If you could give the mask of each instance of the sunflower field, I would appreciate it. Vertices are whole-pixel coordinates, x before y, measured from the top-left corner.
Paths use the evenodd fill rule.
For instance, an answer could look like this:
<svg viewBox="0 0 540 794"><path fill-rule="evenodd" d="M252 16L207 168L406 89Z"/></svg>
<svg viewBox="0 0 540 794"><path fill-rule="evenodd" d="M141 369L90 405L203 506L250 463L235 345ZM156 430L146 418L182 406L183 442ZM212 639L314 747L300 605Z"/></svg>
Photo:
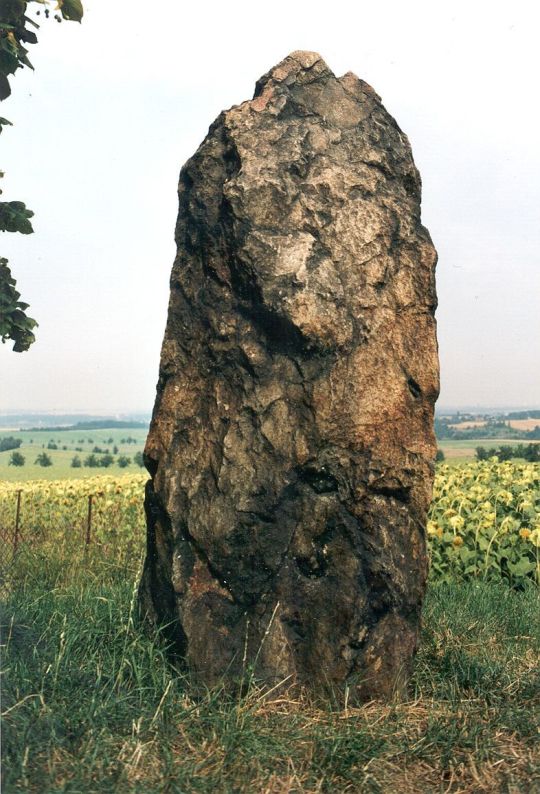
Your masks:
<svg viewBox="0 0 540 794"><path fill-rule="evenodd" d="M427 530L431 561L431 578L435 581L483 580L488 581L504 579L512 586L520 587L531 581L540 582L540 466L534 463L504 462L493 459L456 466L441 465L437 467L433 499ZM115 562L139 559L144 548L145 532L143 493L147 475L142 473L122 476L98 476L82 480L34 481L23 483L0 483L0 531L4 545L3 557L13 554L18 499L19 511L16 545L21 552L60 553L66 558L91 551Z"/></svg>
<svg viewBox="0 0 540 794"><path fill-rule="evenodd" d="M433 580L444 581L479 579L488 581L504 579L513 586L522 586L528 581L540 582L540 467L537 463L500 462L495 456L486 461L469 463L461 466L442 465L437 468L432 505L427 528L431 560L431 576Z"/></svg>
<svg viewBox="0 0 540 794"><path fill-rule="evenodd" d="M126 562L140 559L145 540L145 522L143 506L144 486L149 476L143 473L119 476L102 475L84 479L69 479L52 481L42 480L0 483L0 539L4 541L2 569L8 568L15 548L19 556L39 554L47 556L53 553L68 560L89 553L98 554L111 562Z"/></svg>

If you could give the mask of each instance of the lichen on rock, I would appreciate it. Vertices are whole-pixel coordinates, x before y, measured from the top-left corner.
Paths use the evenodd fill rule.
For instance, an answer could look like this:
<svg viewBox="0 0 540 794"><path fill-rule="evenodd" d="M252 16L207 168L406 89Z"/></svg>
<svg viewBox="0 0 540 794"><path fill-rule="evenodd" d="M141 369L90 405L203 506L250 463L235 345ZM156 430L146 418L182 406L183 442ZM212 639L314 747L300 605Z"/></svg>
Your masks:
<svg viewBox="0 0 540 794"><path fill-rule="evenodd" d="M154 413L144 456L152 478L147 489L148 550L140 592L142 612L154 623L170 623L173 640L188 666L206 683L239 678L248 667L269 685L283 680L318 691L347 687L352 700L388 696L406 680L417 643L427 569L425 526L431 492L435 451L433 408L439 390L435 319L435 249L420 217L421 183L407 139L371 87L350 73L338 79L316 52L294 52L258 81L253 99L222 113L180 175L176 257L171 276L171 294Z"/></svg>

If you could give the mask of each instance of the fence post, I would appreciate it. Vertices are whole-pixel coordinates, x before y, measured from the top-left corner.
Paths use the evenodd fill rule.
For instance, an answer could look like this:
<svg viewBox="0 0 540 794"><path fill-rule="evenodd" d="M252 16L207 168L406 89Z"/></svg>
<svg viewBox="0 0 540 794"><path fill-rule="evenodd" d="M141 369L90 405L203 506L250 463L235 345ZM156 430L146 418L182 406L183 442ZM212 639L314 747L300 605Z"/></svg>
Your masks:
<svg viewBox="0 0 540 794"><path fill-rule="evenodd" d="M16 512L15 527L13 543L13 556L15 556L18 548L19 542L20 520L21 504L21 500L22 490L17 490L17 499Z"/></svg>
<svg viewBox="0 0 540 794"><path fill-rule="evenodd" d="M92 506L93 496L89 494L88 501L88 509L87 518L86 535L85 544L86 550L90 544L91 540L91 534L92 512Z"/></svg>

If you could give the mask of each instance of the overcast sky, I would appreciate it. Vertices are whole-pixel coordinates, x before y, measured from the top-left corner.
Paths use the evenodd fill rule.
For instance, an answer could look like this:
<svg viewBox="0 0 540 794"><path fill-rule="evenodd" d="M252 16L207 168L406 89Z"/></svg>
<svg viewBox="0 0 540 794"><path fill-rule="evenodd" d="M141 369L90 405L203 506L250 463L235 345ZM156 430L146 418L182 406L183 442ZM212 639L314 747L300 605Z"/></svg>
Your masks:
<svg viewBox="0 0 540 794"><path fill-rule="evenodd" d="M0 347L0 409L124 411L152 409L168 296L168 278L174 255L173 233L177 209L176 186L180 166L196 150L219 111L252 97L255 80L294 49L317 50L338 76L350 70L372 85L408 136L423 180L423 217L438 250L438 325L442 381L440 405L540 406L540 273L539 14L537 2L378 0L363 1L275 0L269 4L235 0L145 3L138 0L86 0L82 25L43 20L39 43L29 48L35 71L20 70L12 80L13 95L0 109L15 125L1 135L4 200L22 200L35 211L34 236L3 234L1 254L8 257L31 316L39 320L38 340L28 353L15 354L7 344Z"/></svg>

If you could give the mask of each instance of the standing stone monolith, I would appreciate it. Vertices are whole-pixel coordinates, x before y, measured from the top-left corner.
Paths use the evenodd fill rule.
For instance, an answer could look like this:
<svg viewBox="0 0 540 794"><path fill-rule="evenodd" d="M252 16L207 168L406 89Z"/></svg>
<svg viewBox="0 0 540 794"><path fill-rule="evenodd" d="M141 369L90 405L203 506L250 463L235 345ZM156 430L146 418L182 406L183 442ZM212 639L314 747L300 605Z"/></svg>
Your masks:
<svg viewBox="0 0 540 794"><path fill-rule="evenodd" d="M270 686L282 681L319 692L347 690L349 701L387 697L406 681L417 643L427 569L425 527L434 470L433 408L439 390L435 319L435 249L420 219L421 183L407 139L371 87L350 72L338 79L316 52L294 52L259 80L253 99L222 113L180 175L177 248L155 406L144 458L152 478L147 489L148 550L140 591L141 611L155 624L166 623L177 650L197 677L210 686L223 678L237 681L247 670Z"/></svg>

